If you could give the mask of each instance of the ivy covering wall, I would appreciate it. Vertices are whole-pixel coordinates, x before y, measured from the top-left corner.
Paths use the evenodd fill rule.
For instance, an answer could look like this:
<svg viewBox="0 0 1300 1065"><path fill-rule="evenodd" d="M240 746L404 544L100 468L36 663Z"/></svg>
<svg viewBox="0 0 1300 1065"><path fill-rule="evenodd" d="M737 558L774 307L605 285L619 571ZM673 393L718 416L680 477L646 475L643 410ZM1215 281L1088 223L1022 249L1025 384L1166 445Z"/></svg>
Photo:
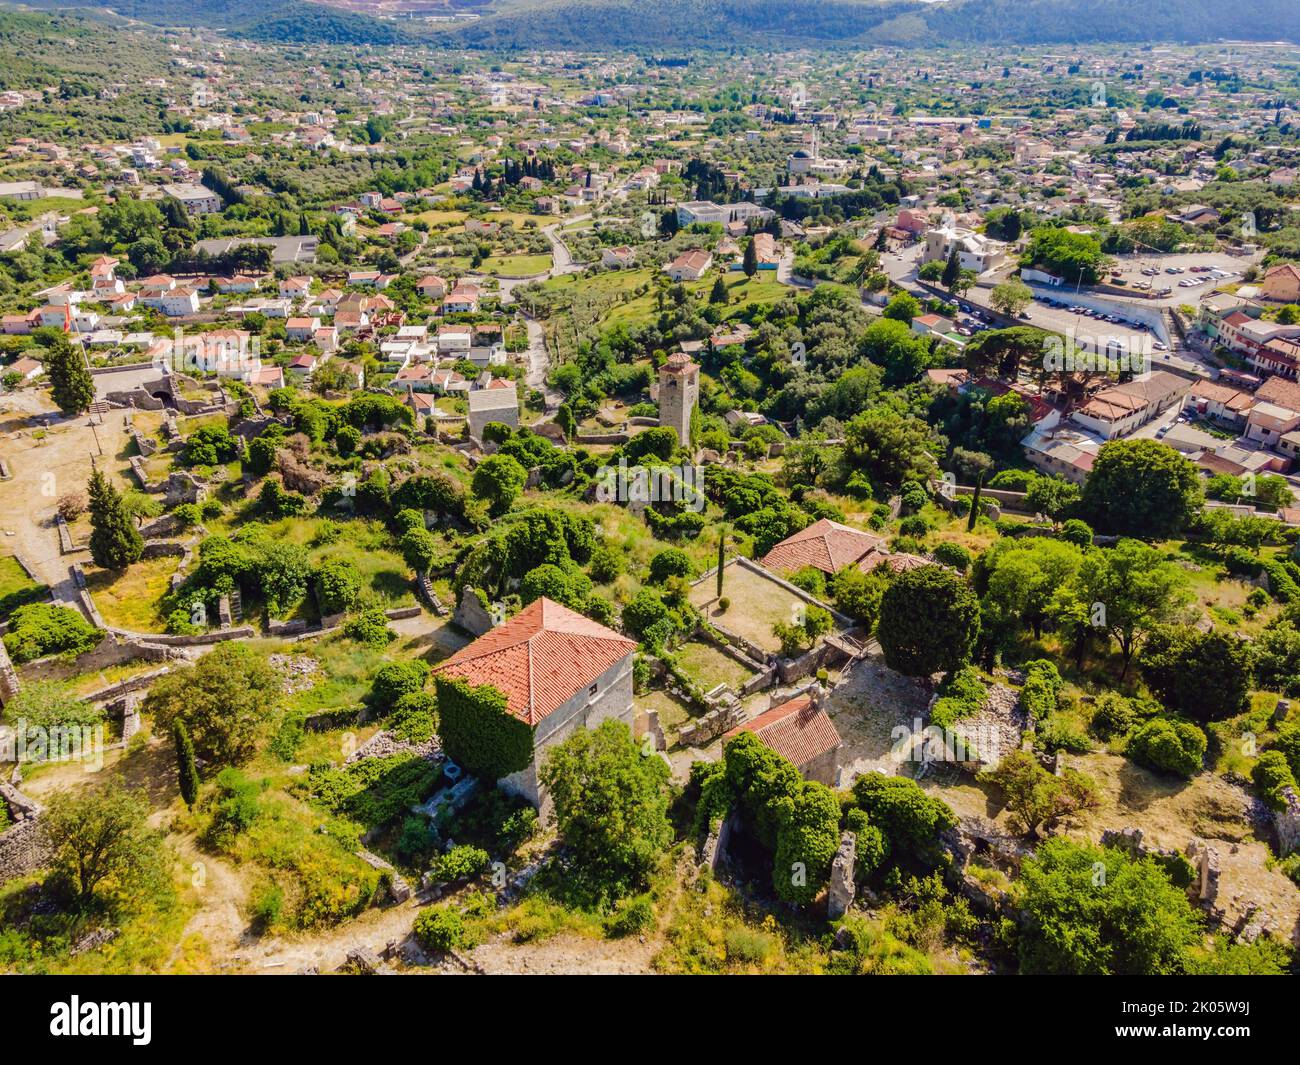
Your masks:
<svg viewBox="0 0 1300 1065"><path fill-rule="evenodd" d="M457 763L473 775L492 781L526 768L532 760L534 751L534 729L508 714L506 696L492 685L472 686L461 679L439 675L435 677L441 736L445 751Z"/></svg>

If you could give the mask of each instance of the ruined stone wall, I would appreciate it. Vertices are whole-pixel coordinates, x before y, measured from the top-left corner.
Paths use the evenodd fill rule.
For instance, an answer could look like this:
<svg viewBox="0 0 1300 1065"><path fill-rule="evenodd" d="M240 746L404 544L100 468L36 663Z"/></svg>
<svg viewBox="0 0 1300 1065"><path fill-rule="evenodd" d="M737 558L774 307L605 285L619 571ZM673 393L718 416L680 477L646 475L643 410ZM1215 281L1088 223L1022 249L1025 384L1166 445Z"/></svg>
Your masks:
<svg viewBox="0 0 1300 1065"><path fill-rule="evenodd" d="M39 822L41 807L11 785L0 783L0 802L5 803L15 823L0 835L0 884L40 868L49 863L52 852L51 846Z"/></svg>

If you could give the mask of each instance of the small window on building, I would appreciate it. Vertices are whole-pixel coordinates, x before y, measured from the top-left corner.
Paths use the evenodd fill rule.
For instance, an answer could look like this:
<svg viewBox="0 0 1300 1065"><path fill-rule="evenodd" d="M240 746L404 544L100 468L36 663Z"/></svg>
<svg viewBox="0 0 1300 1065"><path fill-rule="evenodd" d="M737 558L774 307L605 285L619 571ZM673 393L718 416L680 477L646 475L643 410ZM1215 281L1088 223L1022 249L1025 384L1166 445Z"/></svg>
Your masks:
<svg viewBox="0 0 1300 1065"><path fill-rule="evenodd" d="M589 689L589 696L594 696L597 692L598 686L597 684L593 684Z"/></svg>

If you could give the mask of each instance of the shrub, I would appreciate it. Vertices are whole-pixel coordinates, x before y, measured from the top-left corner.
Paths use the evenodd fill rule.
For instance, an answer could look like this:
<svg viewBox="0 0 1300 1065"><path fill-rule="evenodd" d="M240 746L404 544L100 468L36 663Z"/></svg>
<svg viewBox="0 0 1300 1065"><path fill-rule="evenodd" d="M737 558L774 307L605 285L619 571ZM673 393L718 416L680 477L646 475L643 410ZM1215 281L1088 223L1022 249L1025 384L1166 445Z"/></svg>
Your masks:
<svg viewBox="0 0 1300 1065"><path fill-rule="evenodd" d="M1284 793L1287 788L1295 789L1300 795L1300 788L1284 754L1280 750L1272 749L1261 754L1252 772L1252 778L1265 803L1274 810L1285 810L1287 805Z"/></svg>
<svg viewBox="0 0 1300 1065"><path fill-rule="evenodd" d="M1087 548L1092 545L1094 533L1091 527L1085 522L1080 519L1068 519L1061 528L1061 538L1067 542L1072 543L1081 548Z"/></svg>
<svg viewBox="0 0 1300 1065"><path fill-rule="evenodd" d="M813 566L805 566L789 575L790 583L811 595L819 598L824 597L826 590L826 581L825 574L819 569Z"/></svg>
<svg viewBox="0 0 1300 1065"><path fill-rule="evenodd" d="M413 931L419 943L427 950L442 952L458 948L465 940L465 928L463 919L459 913L447 906L437 906L425 910L416 917L413 926Z"/></svg>
<svg viewBox="0 0 1300 1065"><path fill-rule="evenodd" d="M360 599L362 583L360 572L354 564L344 559L329 559L321 563L317 568L315 576L317 601L322 615L334 615L350 610Z"/></svg>
<svg viewBox="0 0 1300 1065"><path fill-rule="evenodd" d="M662 584L671 576L688 577L691 572L691 566L689 558L684 552L676 548L666 548L653 556L650 562L649 573L649 578L652 583Z"/></svg>
<svg viewBox="0 0 1300 1065"><path fill-rule="evenodd" d="M361 441L361 432L356 428L349 425L343 425L335 435L335 444L339 455L344 457L352 455Z"/></svg>
<svg viewBox="0 0 1300 1065"><path fill-rule="evenodd" d="M468 845L459 845L444 854L434 857L430 867L430 872L435 879L444 883L448 883L471 878L483 872L491 862L487 852L479 848Z"/></svg>
<svg viewBox="0 0 1300 1065"><path fill-rule="evenodd" d="M936 561L965 573L969 568L973 558L972 553L965 546L949 541L943 541L934 547L932 554Z"/></svg>
<svg viewBox="0 0 1300 1065"><path fill-rule="evenodd" d="M593 551L590 562L589 572L593 581L603 584L610 583L617 579L623 572L623 560L621 555L605 546L600 546Z"/></svg>
<svg viewBox="0 0 1300 1065"><path fill-rule="evenodd" d="M949 680L940 690L940 697L936 702L931 713L931 723L942 729L950 728L957 720L977 713L984 704L988 692L977 671L967 666L953 674Z"/></svg>
<svg viewBox="0 0 1300 1065"><path fill-rule="evenodd" d="M653 928L655 923L655 912L651 897L647 893L619 900L613 911L604 921L604 931L609 938L619 938L644 933Z"/></svg>
<svg viewBox="0 0 1300 1065"><path fill-rule="evenodd" d="M297 786L314 802L334 813L343 814L370 829L385 825L426 798L441 779L441 770L418 755L404 752L387 756L364 759L342 767L321 763L312 765L304 782Z"/></svg>
<svg viewBox="0 0 1300 1065"><path fill-rule="evenodd" d="M342 631L345 637L373 647L385 646L397 637L396 632L389 627L387 618L381 608L370 608L345 622Z"/></svg>
<svg viewBox="0 0 1300 1065"><path fill-rule="evenodd" d="M913 514L901 520L898 531L901 536L923 540L931 532L931 526L929 522L923 515Z"/></svg>
<svg viewBox="0 0 1300 1065"><path fill-rule="evenodd" d="M1191 723L1169 718L1155 718L1141 727L1130 739L1126 752L1131 758L1153 769L1181 776L1189 779L1200 771L1207 746L1207 739L1203 731Z"/></svg>
<svg viewBox="0 0 1300 1065"><path fill-rule="evenodd" d="M208 830L208 838L219 847L228 847L234 837L246 831L253 823L261 811L258 797L262 789L259 783L252 780L235 767L227 767L216 776L213 800L213 814Z"/></svg>
<svg viewBox="0 0 1300 1065"><path fill-rule="evenodd" d="M92 649L99 643L102 633L74 608L42 603L33 603L18 607L10 618L9 631L4 635L4 644L14 662L21 664L52 654L76 655Z"/></svg>
<svg viewBox="0 0 1300 1065"><path fill-rule="evenodd" d="M1058 670L1051 661L1040 659L1028 663L1026 667L1026 678L1021 694L1022 705L1031 716L1042 720L1057 709L1062 683Z"/></svg>
<svg viewBox="0 0 1300 1065"><path fill-rule="evenodd" d="M409 693L422 691L429 672L429 666L420 659L390 663L380 668L374 676L368 703L381 714L390 713L401 697Z"/></svg>
<svg viewBox="0 0 1300 1065"><path fill-rule="evenodd" d="M1090 728L1101 739L1108 739L1127 733L1137 723L1138 715L1131 700L1116 692L1108 691L1097 698Z"/></svg>
<svg viewBox="0 0 1300 1065"><path fill-rule="evenodd" d="M907 851L927 855L933 852L935 841L939 834L957 825L956 815L944 802L926 794L914 780L901 777L888 777L878 773L866 773L853 784L853 799L883 834L893 854Z"/></svg>
<svg viewBox="0 0 1300 1065"><path fill-rule="evenodd" d="M284 908L284 892L277 886L269 883L261 885L254 890L250 902L250 916L253 927L259 931L265 931L277 925L281 921Z"/></svg>
<svg viewBox="0 0 1300 1065"><path fill-rule="evenodd" d="M432 694L424 691L403 694L397 701L387 723L389 729L399 739L414 743L424 743L434 736L436 725L436 700Z"/></svg>

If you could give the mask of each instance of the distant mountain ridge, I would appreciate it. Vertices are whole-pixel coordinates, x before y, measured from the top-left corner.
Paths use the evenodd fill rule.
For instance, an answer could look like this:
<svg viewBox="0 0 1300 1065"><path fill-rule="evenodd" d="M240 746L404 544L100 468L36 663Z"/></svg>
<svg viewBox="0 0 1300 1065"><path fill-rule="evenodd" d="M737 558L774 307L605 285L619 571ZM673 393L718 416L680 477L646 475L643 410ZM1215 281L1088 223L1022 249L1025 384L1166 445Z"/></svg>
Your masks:
<svg viewBox="0 0 1300 1065"><path fill-rule="evenodd" d="M738 0L523 0L508 8L448 34L466 46L493 48L559 46L690 48L736 45L782 48L820 44L862 46L877 44L910 46L980 44L1206 42L1220 39L1300 41L1300 2L1296 0L1254 0L1250 3L1226 4L1219 0L946 0L934 3L904 0Z"/></svg>
<svg viewBox="0 0 1300 1065"><path fill-rule="evenodd" d="M672 49L747 47L776 49L824 46L1036 45L1104 43L1208 42L1221 39L1300 42L1300 0L1255 0L1230 5L1218 0L939 0L688 0L498 0L475 22L448 29L415 22L381 20L308 0L101 0L85 4L155 25L221 28L235 36L280 43L394 44L416 42L477 49L554 48L589 49L637 48ZM67 11L70 5L54 0L26 0L29 7Z"/></svg>

